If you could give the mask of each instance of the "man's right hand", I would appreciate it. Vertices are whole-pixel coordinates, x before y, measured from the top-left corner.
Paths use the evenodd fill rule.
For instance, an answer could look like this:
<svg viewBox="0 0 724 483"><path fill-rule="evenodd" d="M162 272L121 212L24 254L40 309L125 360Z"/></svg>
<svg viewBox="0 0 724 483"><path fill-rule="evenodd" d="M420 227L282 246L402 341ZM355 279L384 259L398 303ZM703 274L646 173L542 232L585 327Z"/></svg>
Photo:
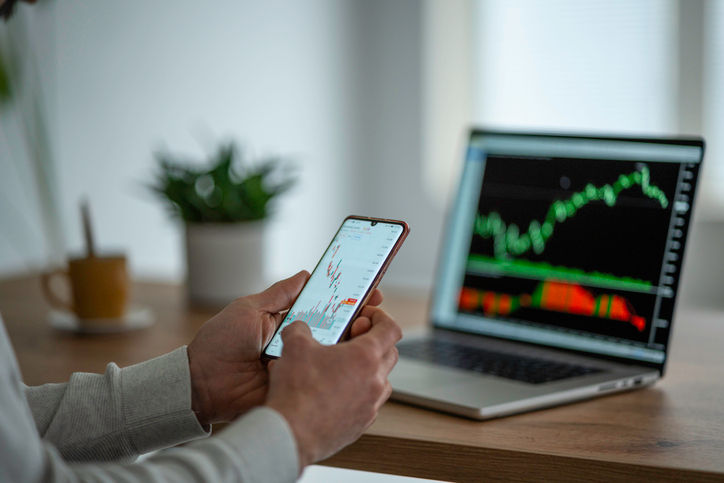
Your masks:
<svg viewBox="0 0 724 483"><path fill-rule="evenodd" d="M296 438L301 468L331 455L357 439L374 420L380 407L391 395L391 387L387 377L399 358L395 343L400 340L402 334L398 325L380 308L366 307L363 316L354 321L356 326L371 326L368 330L349 341L332 346L323 346L313 339L310 329L305 323L298 321L287 327L282 333L284 346L282 357L270 364L270 381L266 405L282 414L290 426Z"/></svg>

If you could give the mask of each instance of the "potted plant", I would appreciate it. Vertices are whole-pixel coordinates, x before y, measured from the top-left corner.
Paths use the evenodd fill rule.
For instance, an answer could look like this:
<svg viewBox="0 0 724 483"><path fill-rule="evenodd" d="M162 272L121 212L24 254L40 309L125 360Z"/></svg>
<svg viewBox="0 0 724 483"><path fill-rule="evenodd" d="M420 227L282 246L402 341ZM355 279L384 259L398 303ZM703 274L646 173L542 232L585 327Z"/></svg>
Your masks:
<svg viewBox="0 0 724 483"><path fill-rule="evenodd" d="M157 153L158 170L150 187L168 206L173 216L180 218L184 222L188 296L192 304L208 306L221 306L242 295L256 292L264 288L266 283L264 267L265 234L272 201L291 187L295 181L280 158L265 158L253 163L244 163L234 143L225 143L211 156L206 166L200 167L180 162L167 152Z"/></svg>

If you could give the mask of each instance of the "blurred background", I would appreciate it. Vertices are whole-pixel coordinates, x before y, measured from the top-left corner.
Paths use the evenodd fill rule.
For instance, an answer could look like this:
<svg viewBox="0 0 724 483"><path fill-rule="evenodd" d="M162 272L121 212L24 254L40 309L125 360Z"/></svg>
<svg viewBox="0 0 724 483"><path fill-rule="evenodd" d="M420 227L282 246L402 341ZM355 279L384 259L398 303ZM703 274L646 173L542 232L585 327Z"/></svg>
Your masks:
<svg viewBox="0 0 724 483"><path fill-rule="evenodd" d="M224 140L234 139L253 157L277 155L291 159L298 167L298 184L275 205L265 256L267 282L313 266L342 218L349 213L404 219L412 226L411 235L385 278L385 285L422 291L431 288L444 214L458 175L466 129L471 125L511 129L657 135L702 135L708 141L695 224L684 275L683 300L689 303L720 304L724 290L724 140L718 134L724 132L724 2L709 0L517 0L425 0L187 1L128 2L64 0L41 0L35 5L19 4L14 18L0 25L0 53L11 60L23 78L14 103L0 111L0 277L41 270L83 247L77 201L86 196L92 205L98 246L126 251L134 279L183 281L184 269L181 227L146 190L155 166L153 154L158 148L201 158Z"/></svg>

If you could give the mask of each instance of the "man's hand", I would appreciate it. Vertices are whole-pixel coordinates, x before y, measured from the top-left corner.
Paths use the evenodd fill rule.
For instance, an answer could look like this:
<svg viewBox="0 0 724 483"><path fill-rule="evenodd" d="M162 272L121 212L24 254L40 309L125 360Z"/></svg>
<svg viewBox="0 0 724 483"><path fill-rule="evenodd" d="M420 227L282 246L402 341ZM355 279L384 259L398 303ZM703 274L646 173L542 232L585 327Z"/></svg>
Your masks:
<svg viewBox="0 0 724 483"><path fill-rule="evenodd" d="M237 299L204 324L188 347L188 352L192 390L192 407L202 425L231 420L255 406L261 405L266 397L268 386L268 370L260 359L262 351L282 321L282 312L290 308L309 276L309 272L303 271L291 277L276 283L263 292ZM367 305L378 305L383 300L380 291L375 291Z"/></svg>
<svg viewBox="0 0 724 483"><path fill-rule="evenodd" d="M357 439L374 420L380 407L392 392L387 376L399 358L395 344L401 337L401 329L382 309L367 306L352 328L353 339L333 346L323 346L313 339L309 328L305 323L297 321L286 328L282 333L284 345L282 357L270 364L270 386L266 404L284 416L294 433L299 453L300 468L329 456Z"/></svg>
<svg viewBox="0 0 724 483"><path fill-rule="evenodd" d="M310 273L303 271L291 277L276 283L261 293L236 299L203 325L189 345L188 350L192 389L192 407L202 425L234 419L238 415L263 402L266 396L268 376L266 368L260 359L261 352L281 322L281 312L289 308L308 278Z"/></svg>

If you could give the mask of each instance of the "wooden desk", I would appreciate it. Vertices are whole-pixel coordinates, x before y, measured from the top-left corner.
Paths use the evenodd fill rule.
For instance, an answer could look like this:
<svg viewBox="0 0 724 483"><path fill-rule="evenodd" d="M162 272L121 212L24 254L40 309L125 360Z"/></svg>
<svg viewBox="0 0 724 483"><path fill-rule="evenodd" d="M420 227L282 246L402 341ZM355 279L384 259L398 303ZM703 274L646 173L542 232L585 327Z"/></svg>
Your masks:
<svg viewBox="0 0 724 483"><path fill-rule="evenodd" d="M724 313L683 310L678 315L667 375L655 387L487 422L477 422L394 403L384 405L375 423L359 441L325 462L330 465L365 470L456 481L507 480L552 480L559 481L655 479L673 480L724 481ZM78 336L53 330L46 322L47 306L42 299L37 278L31 277L0 281L0 308L27 384L64 381L73 371L102 371L109 360L125 366L163 353L189 341L210 313L186 309L181 287L146 283L134 285L134 303L152 307L159 320L153 327L142 331L106 336ZM389 293L385 305L406 329L422 323L426 309L424 297Z"/></svg>

